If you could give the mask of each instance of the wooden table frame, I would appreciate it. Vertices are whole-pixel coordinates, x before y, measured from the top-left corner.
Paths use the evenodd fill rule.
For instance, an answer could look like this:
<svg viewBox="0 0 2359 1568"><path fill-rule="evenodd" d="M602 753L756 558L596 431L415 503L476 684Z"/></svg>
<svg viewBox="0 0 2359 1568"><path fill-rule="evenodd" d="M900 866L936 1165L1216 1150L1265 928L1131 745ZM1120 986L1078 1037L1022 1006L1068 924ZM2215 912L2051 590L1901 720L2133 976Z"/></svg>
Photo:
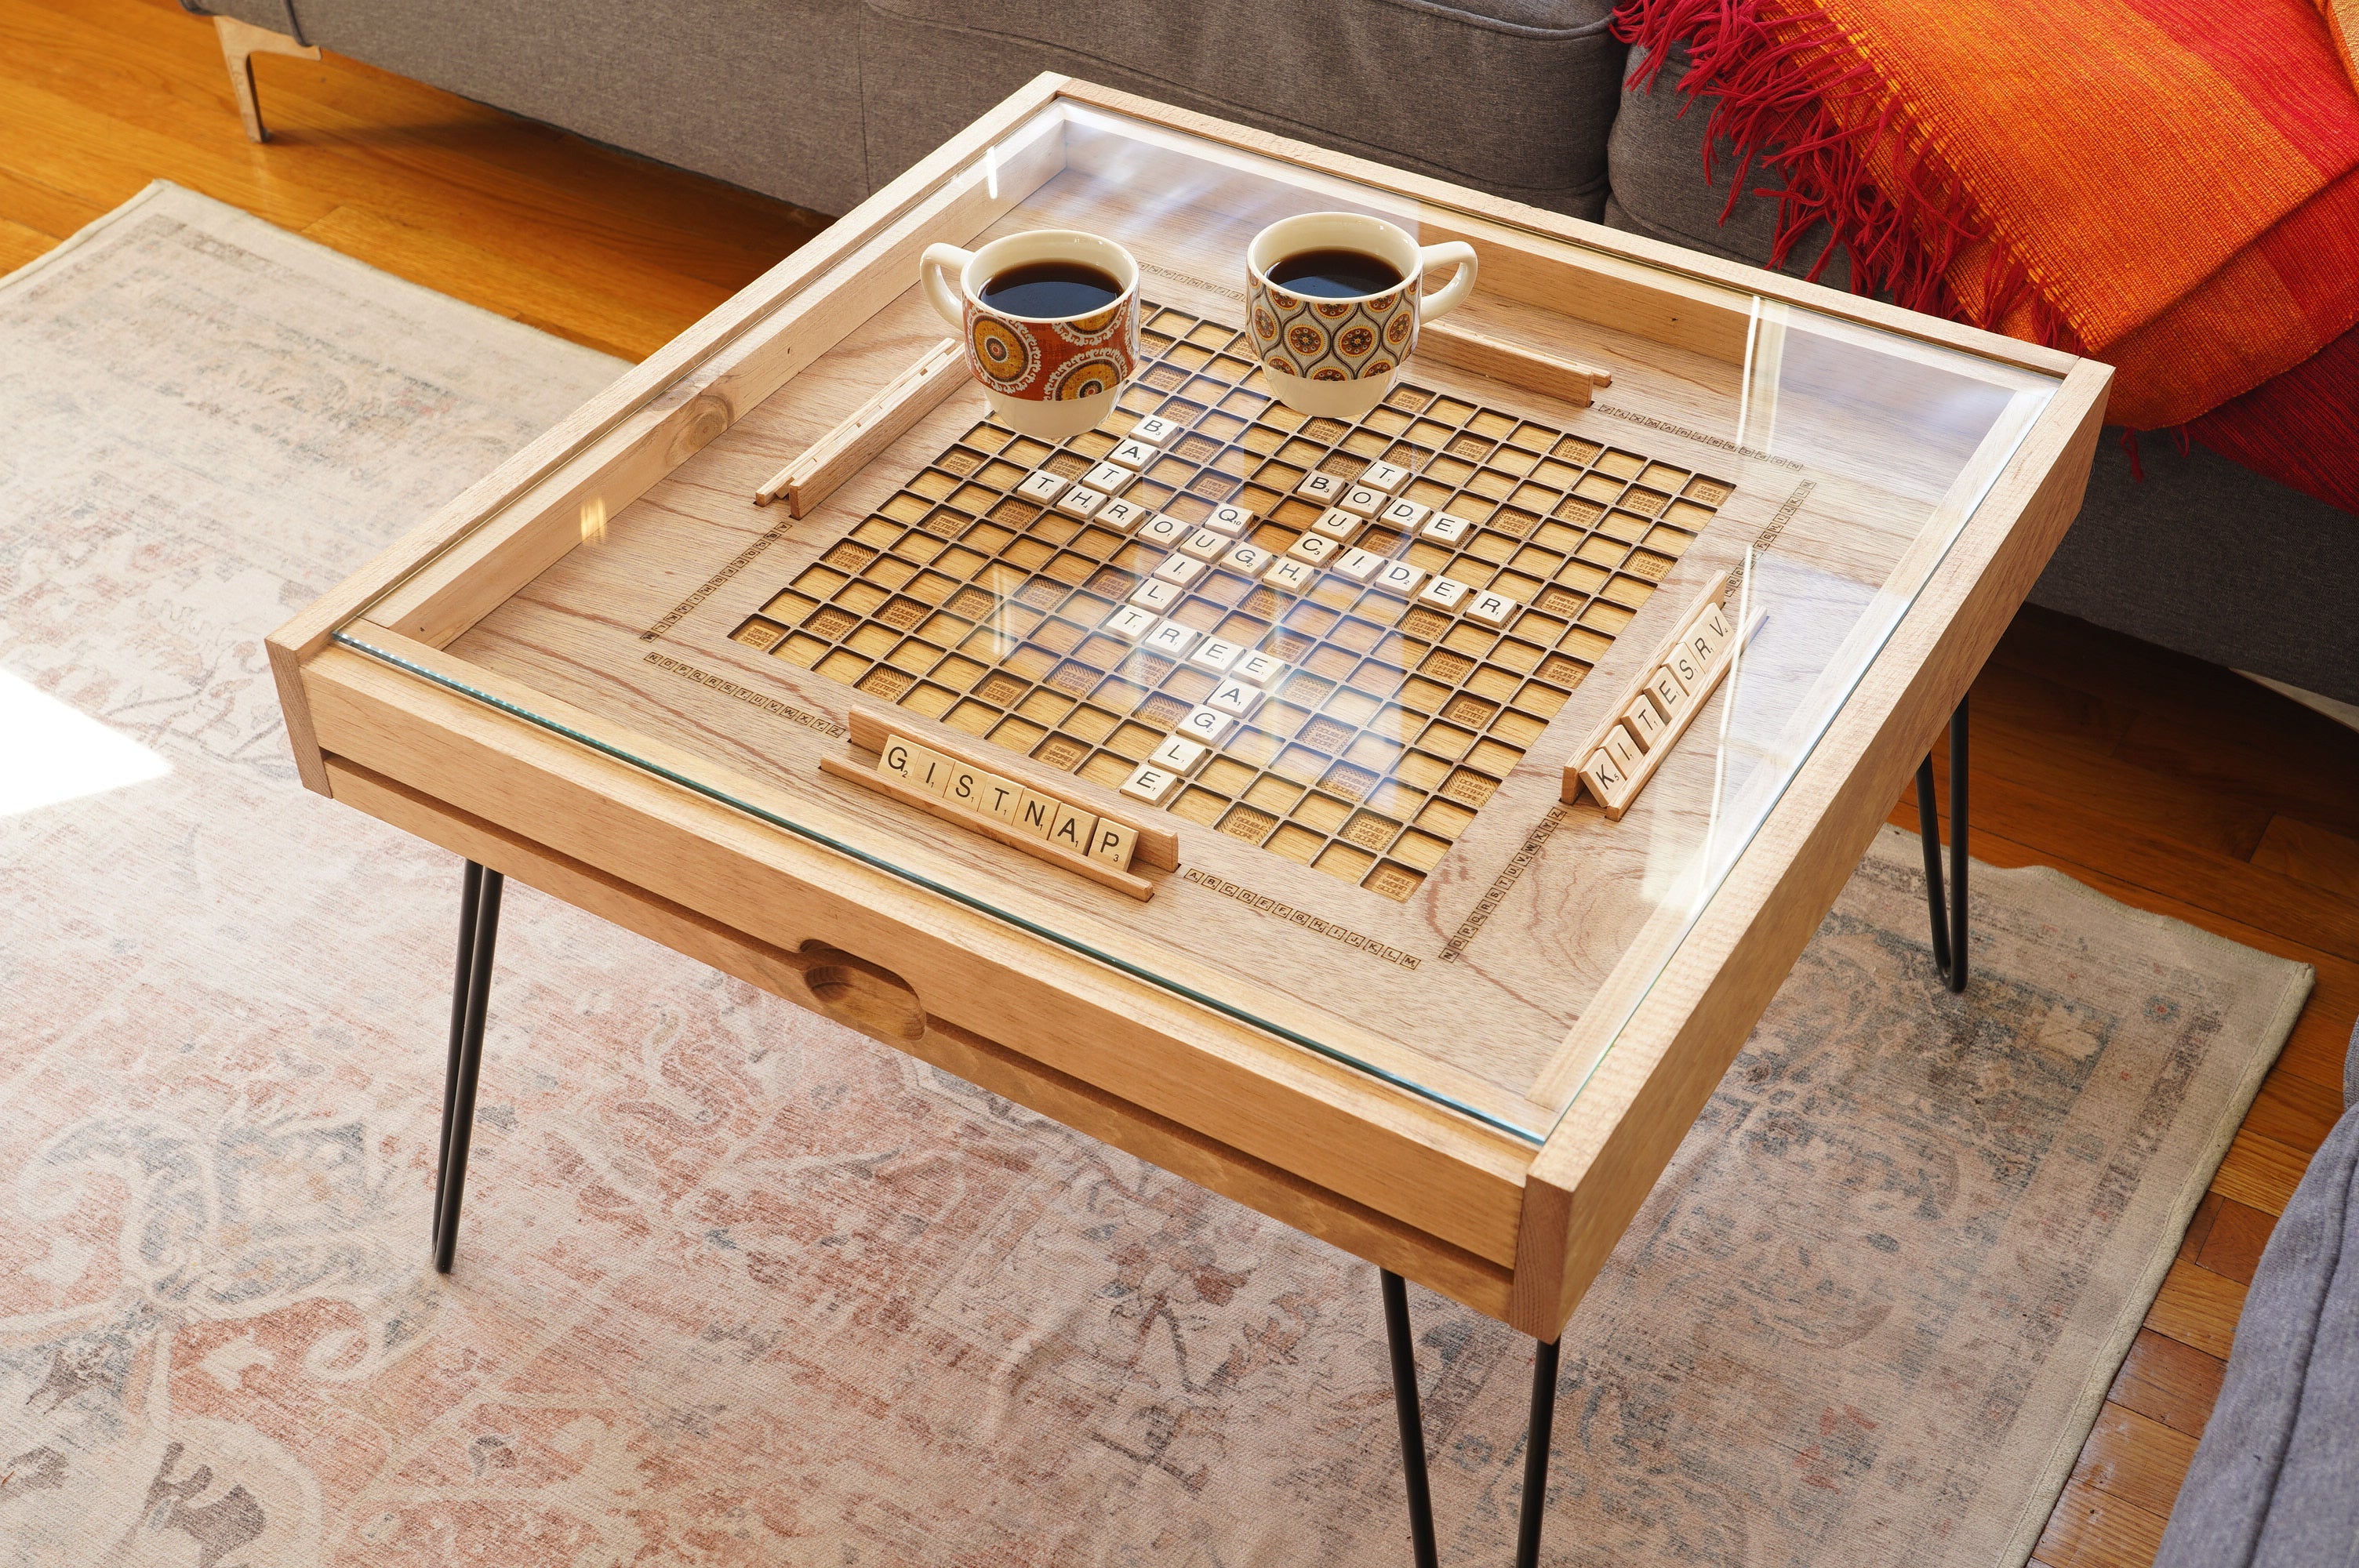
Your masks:
<svg viewBox="0 0 2359 1568"><path fill-rule="evenodd" d="M268 639L273 669L304 784L844 1023L1550 1342L1554 1340L2030 587L2079 505L2112 373L2105 366L1250 131L1060 76L1040 76L462 494ZM528 709L597 741L616 730L446 651L468 627L803 369L877 307L874 299L810 287L839 262L864 255L908 271L929 239L977 231L1008 205L959 175L1013 135L1059 97L1449 207L1483 254L1485 285L1524 297L1577 268L1593 307L1662 341L1725 345L1748 324L1664 291L1656 268L2061 379L2060 384L1733 871L1628 1014L1612 1050L1538 1148L759 819L522 716Z"/></svg>

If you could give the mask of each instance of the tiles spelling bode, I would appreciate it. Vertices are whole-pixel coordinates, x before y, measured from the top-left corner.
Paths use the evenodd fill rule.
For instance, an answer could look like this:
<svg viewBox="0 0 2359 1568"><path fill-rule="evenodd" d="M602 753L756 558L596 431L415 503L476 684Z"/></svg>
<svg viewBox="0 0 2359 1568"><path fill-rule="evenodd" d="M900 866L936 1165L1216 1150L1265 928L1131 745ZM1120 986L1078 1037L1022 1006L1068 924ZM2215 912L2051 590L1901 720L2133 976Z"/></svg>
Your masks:
<svg viewBox="0 0 2359 1568"><path fill-rule="evenodd" d="M1104 427L1052 447L986 421L974 427L809 565L734 637L962 732L1397 900L1411 896L1730 492L1727 482L1407 383L1360 423L1301 416L1256 392L1234 328L1165 308L1141 332L1147 358Z"/></svg>

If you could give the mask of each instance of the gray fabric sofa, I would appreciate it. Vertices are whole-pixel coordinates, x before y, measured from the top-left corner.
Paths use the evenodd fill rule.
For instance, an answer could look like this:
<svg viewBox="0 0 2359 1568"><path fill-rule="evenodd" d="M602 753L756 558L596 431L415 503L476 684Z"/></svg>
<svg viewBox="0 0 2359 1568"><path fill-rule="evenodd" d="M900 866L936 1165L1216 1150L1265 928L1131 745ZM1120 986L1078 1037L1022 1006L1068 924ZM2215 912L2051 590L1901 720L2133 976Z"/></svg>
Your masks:
<svg viewBox="0 0 2359 1568"><path fill-rule="evenodd" d="M2355 1031L2345 1072L2345 1113L2314 1158L2268 1240L2246 1298L2225 1379L2173 1511L2155 1568L2359 1568L2359 1031Z"/></svg>
<svg viewBox="0 0 2359 1568"><path fill-rule="evenodd" d="M1681 118L1676 64L1652 94L1624 89L1626 50L1610 33L1611 0L1338 0L1317 5L1205 0L181 0L190 9L226 14L620 146L829 213L845 211L1036 73L1054 70L1735 259L1767 263L1775 201L1749 194L1723 225L1725 194L1701 179L1702 103ZM2102 446L2082 516L2032 595L2035 602L2204 658L2359 703L2359 638L2343 633L2359 600L2359 520L2210 454L2147 439L2143 484L2116 444ZM1823 281L1846 282L1840 256Z"/></svg>
<svg viewBox="0 0 2359 1568"><path fill-rule="evenodd" d="M227 15L601 140L830 214L845 211L1036 74L1059 71L1586 218L1598 216L1605 193L1604 146L1616 108L1624 47L1610 35L1611 0L1353 0L1316 6L1276 6L1253 0L182 0L190 10Z"/></svg>

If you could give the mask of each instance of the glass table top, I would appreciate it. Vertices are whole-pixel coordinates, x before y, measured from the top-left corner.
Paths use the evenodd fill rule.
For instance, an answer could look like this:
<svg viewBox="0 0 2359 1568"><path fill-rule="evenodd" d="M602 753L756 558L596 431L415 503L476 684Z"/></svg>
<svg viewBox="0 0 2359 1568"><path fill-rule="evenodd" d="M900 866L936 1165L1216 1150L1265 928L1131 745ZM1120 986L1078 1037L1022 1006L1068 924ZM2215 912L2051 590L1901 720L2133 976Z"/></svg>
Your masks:
<svg viewBox="0 0 2359 1568"><path fill-rule="evenodd" d="M1256 1027L1535 1143L1574 1100L2047 405L2054 379L1153 122L1060 99L943 180L936 237L964 245L1038 228L1081 229L1119 242L1140 265L1139 364L1101 426L1061 442L1033 438L997 418L970 377L799 519L751 499L757 486L933 350L946 333L906 264L886 272L865 246L806 281L796 298L838 302L840 335L753 410L613 515L583 514L581 542L457 633L444 651L496 682L405 656L375 625L398 625L399 587L338 632L336 640ZM1375 411L1358 419L1300 413L1277 398L1245 330L1246 243L1277 219L1319 211L1376 214L1426 243L1469 238L1484 258L1469 303L1426 333ZM871 769L877 724L1021 787L1176 845L1171 866L1132 861L1142 900L819 768L829 755ZM1643 692L1697 643L1679 636L1708 593L1720 606L1710 678ZM1591 786L1566 801L1566 764L1597 755L1644 784L1610 814ZM1121 454L1112 507L1058 503ZM1568 365L1608 373L1586 406L1564 396ZM1340 524L1326 503L1366 481L1379 497Z"/></svg>

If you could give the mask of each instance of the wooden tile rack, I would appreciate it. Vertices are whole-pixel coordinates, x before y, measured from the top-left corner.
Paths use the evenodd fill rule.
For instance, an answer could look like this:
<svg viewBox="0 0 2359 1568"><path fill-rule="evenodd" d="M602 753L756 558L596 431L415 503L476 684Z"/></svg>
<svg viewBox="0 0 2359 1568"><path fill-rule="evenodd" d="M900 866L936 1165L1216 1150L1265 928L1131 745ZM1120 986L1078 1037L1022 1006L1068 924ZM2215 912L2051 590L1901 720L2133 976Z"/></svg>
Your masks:
<svg viewBox="0 0 2359 1568"><path fill-rule="evenodd" d="M1741 642L1749 639L1765 617L1757 611L1740 640L1720 603L1728 574L1716 572L1633 683L1574 751L1565 768L1561 800L1573 805L1584 786L1603 808L1609 820L1619 821L1733 665Z"/></svg>
<svg viewBox="0 0 2359 1568"><path fill-rule="evenodd" d="M1575 362L1541 354L1452 323L1436 322L1419 328L1417 352L1429 359L1513 384L1525 386L1583 407L1592 405L1593 389L1612 385L1611 373Z"/></svg>
<svg viewBox="0 0 2359 1568"><path fill-rule="evenodd" d="M1129 835L1127 853L1118 863L1069 849L977 808L958 805L937 793L847 758L824 756L819 765L826 774L858 784L993 839L1006 844L1143 902L1152 897L1155 885L1126 869L1133 864L1167 871L1179 868L1177 835L1169 829L1148 827L1118 814L1105 812L1071 792L1014 773L1006 766L931 735L922 735L856 708L850 714L851 743L855 749L883 757L895 741L903 742L938 755L984 779L997 779Z"/></svg>
<svg viewBox="0 0 2359 1568"><path fill-rule="evenodd" d="M963 383L964 351L955 340L942 339L878 394L756 492L753 502L759 506L783 496L793 517L801 518Z"/></svg>

